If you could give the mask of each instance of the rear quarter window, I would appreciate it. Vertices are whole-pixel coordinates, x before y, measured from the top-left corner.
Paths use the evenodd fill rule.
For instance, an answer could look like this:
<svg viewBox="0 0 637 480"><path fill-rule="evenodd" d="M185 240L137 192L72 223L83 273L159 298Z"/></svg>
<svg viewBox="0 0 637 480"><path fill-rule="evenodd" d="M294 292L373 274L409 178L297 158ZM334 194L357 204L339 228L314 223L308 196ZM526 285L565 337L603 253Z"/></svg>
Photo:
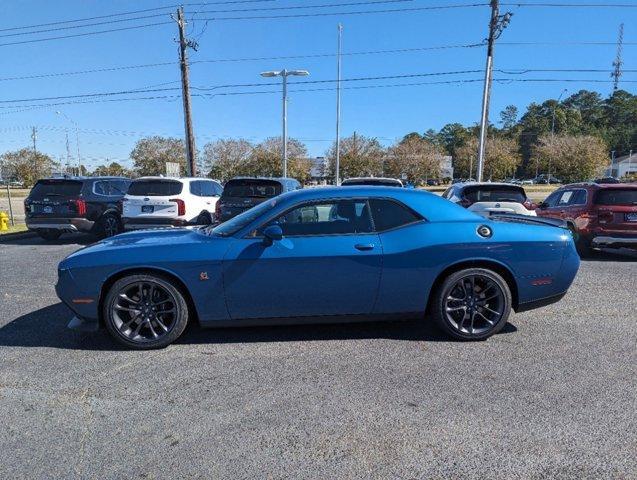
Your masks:
<svg viewBox="0 0 637 480"><path fill-rule="evenodd" d="M128 190L128 195L139 196L166 196L177 195L181 193L184 185L181 182L168 180L141 180L132 182Z"/></svg>
<svg viewBox="0 0 637 480"><path fill-rule="evenodd" d="M383 199L370 199L369 203L370 205L372 216L374 222L375 230L380 232L388 230L412 223L422 220L421 217L403 205L391 200Z"/></svg>
<svg viewBox="0 0 637 480"><path fill-rule="evenodd" d="M599 205L637 205L637 188L630 189L603 189L598 191L594 202Z"/></svg>

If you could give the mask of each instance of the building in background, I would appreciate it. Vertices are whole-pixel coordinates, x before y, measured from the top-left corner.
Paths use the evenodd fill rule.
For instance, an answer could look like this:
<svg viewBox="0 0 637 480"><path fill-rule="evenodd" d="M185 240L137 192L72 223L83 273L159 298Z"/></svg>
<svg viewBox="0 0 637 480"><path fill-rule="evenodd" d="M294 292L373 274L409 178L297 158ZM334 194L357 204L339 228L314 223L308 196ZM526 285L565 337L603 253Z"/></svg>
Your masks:
<svg viewBox="0 0 637 480"><path fill-rule="evenodd" d="M606 169L605 174L607 176L611 176L617 178L621 178L630 175L637 175L637 154L633 153L630 155L626 155L621 157L617 157L614 162Z"/></svg>
<svg viewBox="0 0 637 480"><path fill-rule="evenodd" d="M454 171L452 163L452 156L442 156L441 162L440 175L440 179L454 179Z"/></svg>
<svg viewBox="0 0 637 480"><path fill-rule="evenodd" d="M327 159L324 157L318 157L314 158L310 158L311 166L310 172L311 182L318 184L326 184L328 177L328 173L329 167Z"/></svg>

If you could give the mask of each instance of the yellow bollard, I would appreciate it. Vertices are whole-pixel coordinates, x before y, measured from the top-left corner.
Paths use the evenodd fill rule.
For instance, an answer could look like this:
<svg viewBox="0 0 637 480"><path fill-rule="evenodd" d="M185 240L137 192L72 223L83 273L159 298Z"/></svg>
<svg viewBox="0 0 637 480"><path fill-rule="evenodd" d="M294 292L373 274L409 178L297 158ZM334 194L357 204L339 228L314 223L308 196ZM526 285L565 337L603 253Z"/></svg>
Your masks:
<svg viewBox="0 0 637 480"><path fill-rule="evenodd" d="M9 219L8 215L4 212L0 212L0 231L7 231L8 229L8 225Z"/></svg>

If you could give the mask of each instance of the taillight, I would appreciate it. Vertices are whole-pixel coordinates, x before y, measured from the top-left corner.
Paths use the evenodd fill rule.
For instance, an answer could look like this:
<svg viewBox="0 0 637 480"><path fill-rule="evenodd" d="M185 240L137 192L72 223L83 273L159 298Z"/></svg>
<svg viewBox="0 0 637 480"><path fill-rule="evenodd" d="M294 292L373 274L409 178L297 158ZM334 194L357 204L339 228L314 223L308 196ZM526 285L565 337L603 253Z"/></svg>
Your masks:
<svg viewBox="0 0 637 480"><path fill-rule="evenodd" d="M598 222L601 224L607 223L611 223L613 221L614 217L614 216L613 212L609 211L599 211L598 214Z"/></svg>
<svg viewBox="0 0 637 480"><path fill-rule="evenodd" d="M216 201L218 202L215 205L215 216L220 216L222 211L222 205L220 201Z"/></svg>
<svg viewBox="0 0 637 480"><path fill-rule="evenodd" d="M175 202L177 204L178 212L178 216L182 216L185 215L185 202L181 199L170 199L171 202Z"/></svg>
<svg viewBox="0 0 637 480"><path fill-rule="evenodd" d="M76 200L71 200L71 202L75 207L76 211L78 215L85 215L87 211L86 201L82 199L74 199Z"/></svg>

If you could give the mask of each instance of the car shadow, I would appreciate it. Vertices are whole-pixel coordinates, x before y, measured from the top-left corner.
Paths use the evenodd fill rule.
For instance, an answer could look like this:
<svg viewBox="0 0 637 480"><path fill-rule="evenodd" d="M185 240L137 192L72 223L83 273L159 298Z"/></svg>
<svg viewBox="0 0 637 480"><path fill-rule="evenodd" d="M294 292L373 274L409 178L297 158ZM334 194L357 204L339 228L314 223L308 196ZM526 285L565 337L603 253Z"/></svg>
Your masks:
<svg viewBox="0 0 637 480"><path fill-rule="evenodd" d="M391 322L383 321L354 323L247 327L229 327L209 329L203 329L196 325L190 325L176 344L222 344L275 342L380 339L435 342L455 342L440 332L430 321L412 320ZM0 346L9 347L39 347L76 350L110 351L125 350L112 340L105 330L89 333L69 330L66 326L72 317L71 311L61 302L21 316L0 328ZM517 328L509 322L499 334L503 334L516 332Z"/></svg>
<svg viewBox="0 0 637 480"><path fill-rule="evenodd" d="M637 250L625 248L619 249L604 249L600 251L595 251L580 260L587 262L632 262L637 261Z"/></svg>
<svg viewBox="0 0 637 480"><path fill-rule="evenodd" d="M76 233L69 234L63 234L59 239L51 241L47 241L36 235L31 236L2 239L0 243L10 245L35 246L41 246L46 245L50 246L63 245L75 245L84 246L89 245L98 241L96 237L90 234Z"/></svg>

